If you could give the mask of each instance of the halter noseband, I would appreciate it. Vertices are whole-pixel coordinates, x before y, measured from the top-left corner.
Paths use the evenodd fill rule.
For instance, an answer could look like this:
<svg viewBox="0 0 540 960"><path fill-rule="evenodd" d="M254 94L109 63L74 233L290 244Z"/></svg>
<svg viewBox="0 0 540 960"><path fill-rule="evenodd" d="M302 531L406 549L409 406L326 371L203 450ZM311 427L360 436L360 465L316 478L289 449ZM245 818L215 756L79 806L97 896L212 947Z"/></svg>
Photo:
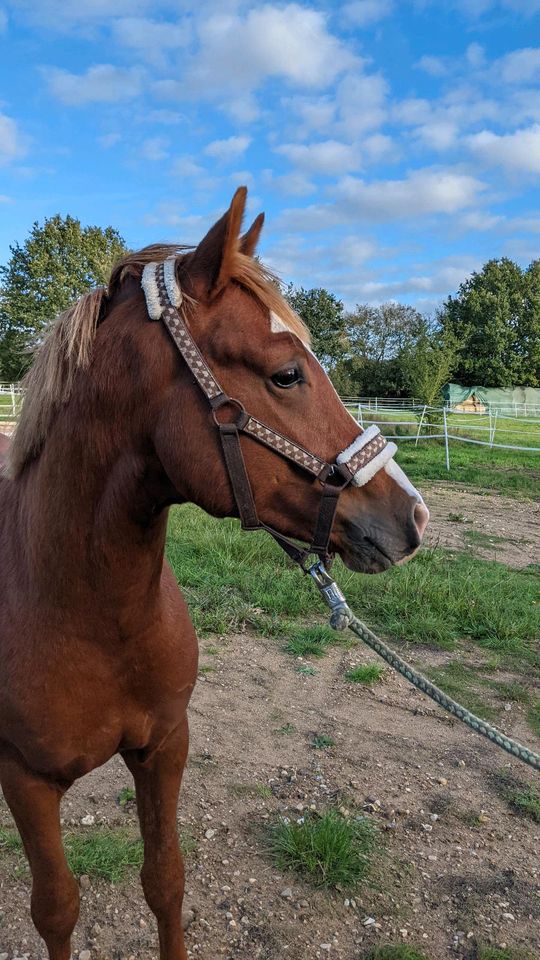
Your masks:
<svg viewBox="0 0 540 960"><path fill-rule="evenodd" d="M377 426L372 426L358 436L351 445L338 455L335 463L329 463L271 428L247 412L241 402L228 396L222 389L196 344L179 309L182 304L182 294L175 275L175 256L160 263L149 263L144 267L142 285L150 318L154 320L162 319L176 346L209 402L216 427L219 431L225 463L242 526L246 530L265 529L290 556L303 567L310 554L315 553L324 561L331 559L328 548L339 497L347 485L363 486L393 457L397 449L394 443L384 440ZM301 547L259 519L240 443L240 433L246 434L302 468L322 483L321 502L312 540L308 548ZM227 406L237 412L232 420L221 422L218 412Z"/></svg>

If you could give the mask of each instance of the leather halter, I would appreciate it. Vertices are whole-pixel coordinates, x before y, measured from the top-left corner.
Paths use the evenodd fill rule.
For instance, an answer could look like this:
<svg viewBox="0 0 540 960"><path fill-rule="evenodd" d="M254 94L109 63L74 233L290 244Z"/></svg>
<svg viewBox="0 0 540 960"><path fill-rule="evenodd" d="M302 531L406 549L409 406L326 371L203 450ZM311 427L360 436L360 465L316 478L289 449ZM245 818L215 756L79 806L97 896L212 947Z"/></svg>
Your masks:
<svg viewBox="0 0 540 960"><path fill-rule="evenodd" d="M247 412L239 400L229 397L221 387L196 344L179 309L182 303L182 294L175 277L175 257L160 263L150 263L144 269L142 280L149 316L163 321L176 346L207 399L221 440L224 459L242 527L246 530L265 529L288 555L305 569L305 563L310 554L315 553L325 562L332 560L328 547L340 493L350 484L362 486L392 458L397 449L394 443L388 443L374 425L359 435L347 449L337 456L335 463L329 463L273 429ZM312 540L308 548L300 546L259 519L240 443L240 433L244 433L305 470L322 484L321 502ZM232 417L222 422L218 411L228 409L233 411Z"/></svg>

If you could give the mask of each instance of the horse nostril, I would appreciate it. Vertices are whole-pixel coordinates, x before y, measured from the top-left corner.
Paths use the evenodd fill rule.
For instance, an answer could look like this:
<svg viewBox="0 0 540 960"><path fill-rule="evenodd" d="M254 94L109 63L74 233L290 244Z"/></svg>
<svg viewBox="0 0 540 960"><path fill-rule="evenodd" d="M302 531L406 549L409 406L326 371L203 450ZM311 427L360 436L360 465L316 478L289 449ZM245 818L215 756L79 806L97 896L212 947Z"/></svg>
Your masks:
<svg viewBox="0 0 540 960"><path fill-rule="evenodd" d="M414 507L413 516L420 540L422 539L429 520L429 511L423 502L417 502Z"/></svg>

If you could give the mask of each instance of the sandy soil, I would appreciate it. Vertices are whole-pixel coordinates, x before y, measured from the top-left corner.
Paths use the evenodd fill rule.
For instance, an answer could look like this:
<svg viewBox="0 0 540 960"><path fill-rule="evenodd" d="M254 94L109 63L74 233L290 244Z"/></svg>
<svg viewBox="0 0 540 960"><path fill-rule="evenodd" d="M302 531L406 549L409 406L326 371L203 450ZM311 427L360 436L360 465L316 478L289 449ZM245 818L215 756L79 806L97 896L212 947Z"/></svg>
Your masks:
<svg viewBox="0 0 540 960"><path fill-rule="evenodd" d="M372 690L344 683L343 674L351 665L374 659L362 648L335 648L317 666L316 676L301 676L276 642L246 633L202 642L202 663L214 667L198 684L190 710L192 742L179 811L179 829L196 840L196 850L187 857L188 945L190 956L206 960L264 960L325 958L360 960L372 945L388 942L415 942L435 960L453 957L473 958L476 942L518 945L540 954L540 826L513 813L501 793L501 773L532 782L536 775L446 716L402 679L390 674ZM380 851L371 881L353 898L345 892L331 895L316 891L292 875L279 872L266 857L261 831L276 814L300 818L309 806L324 810L331 804L365 812L379 825ZM83 881L81 915L74 942L75 954L90 949L92 960L156 960L157 938L154 921L144 902L137 878L115 888L102 881ZM430 486L429 502L435 518L430 539L456 548L467 524L447 521L448 512L462 513L481 530L528 540L514 552L509 545L504 558L519 565L540 560L538 532L532 531L530 511L539 508L496 497L483 497L439 484ZM0 957L36 960L46 957L28 916L29 876L24 866L0 857ZM119 757L74 785L63 804L64 824L79 824L90 813L98 824L135 825L134 806L120 807L116 796L131 780ZM519 704L514 704L504 718L503 729L539 750ZM315 750L310 744L314 733L331 735L337 744L329 750ZM11 822L5 805L0 800L0 825ZM211 642L219 647L218 655L204 654ZM439 651L430 658L435 664L445 659Z"/></svg>
<svg viewBox="0 0 540 960"><path fill-rule="evenodd" d="M430 545L458 549L472 549L479 555L518 567L540 562L540 503L536 501L520 501L515 499L483 492L474 488L443 482L430 482L422 485L422 491L430 509L431 519L427 533L426 542ZM477 544L466 539L471 531L481 533L492 539L491 543Z"/></svg>

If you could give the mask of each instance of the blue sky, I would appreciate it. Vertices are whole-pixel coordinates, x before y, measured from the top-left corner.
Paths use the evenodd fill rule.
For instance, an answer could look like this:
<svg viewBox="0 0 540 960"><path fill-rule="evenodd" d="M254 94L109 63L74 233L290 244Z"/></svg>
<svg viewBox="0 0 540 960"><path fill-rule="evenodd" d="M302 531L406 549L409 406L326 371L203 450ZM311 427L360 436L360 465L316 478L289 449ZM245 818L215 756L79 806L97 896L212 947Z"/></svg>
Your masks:
<svg viewBox="0 0 540 960"><path fill-rule="evenodd" d="M168 0L93 0L68 4L55 0L0 0L0 264L7 261L10 242L23 242L33 222L58 212L78 217L86 224L115 225L132 248L163 239L195 243L226 207L237 184L247 183L251 216L264 209L268 218L260 253L285 279L307 287L326 286L351 306L358 302L405 301L429 312L471 272L491 257L509 256L525 265L540 254L540 0L355 0L345 3L172 2Z"/></svg>

